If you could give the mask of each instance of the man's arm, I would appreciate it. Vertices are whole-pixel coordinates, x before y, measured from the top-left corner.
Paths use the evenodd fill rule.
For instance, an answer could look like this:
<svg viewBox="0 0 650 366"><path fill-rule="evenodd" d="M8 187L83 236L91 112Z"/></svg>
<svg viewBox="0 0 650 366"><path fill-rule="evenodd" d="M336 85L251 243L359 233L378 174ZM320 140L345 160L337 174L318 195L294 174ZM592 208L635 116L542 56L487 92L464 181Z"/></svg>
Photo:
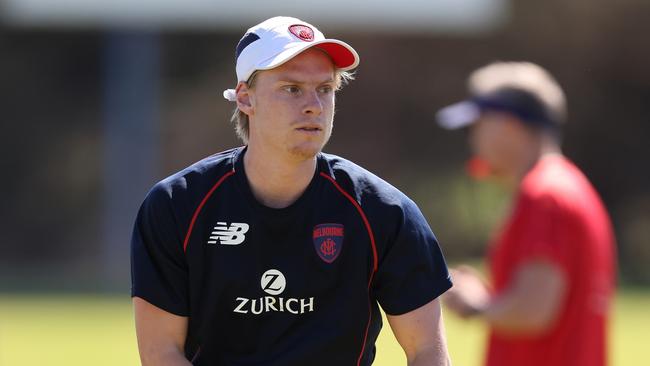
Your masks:
<svg viewBox="0 0 650 366"><path fill-rule="evenodd" d="M480 315L499 331L515 334L525 334L532 335L542 333L552 326L560 312L562 304L565 300L567 291L567 280L562 270L554 263L544 260L535 260L522 265L515 275L511 284L504 292L495 297L490 297L485 289L481 290L482 282L475 272L467 268L451 271L455 286L445 296L445 302L451 310L464 317Z"/></svg>
<svg viewBox="0 0 650 366"><path fill-rule="evenodd" d="M387 315L388 321L397 340L405 352L409 366L446 366L451 365L447 349L443 322L440 303L437 298L427 304L417 309L401 315Z"/></svg>
<svg viewBox="0 0 650 366"><path fill-rule="evenodd" d="M525 264L516 274L514 282L504 294L493 299L484 311L484 315L493 326L502 331L513 333L539 334L545 331L553 325L559 313L566 296L567 284L564 274L555 264L547 261L536 261Z"/></svg>
<svg viewBox="0 0 650 366"><path fill-rule="evenodd" d="M143 366L155 365L156 366L191 366L191 363L185 358L184 351L184 346L186 337L188 321L186 317L177 316L161 309L138 297L133 297L137 340L141 361Z"/></svg>

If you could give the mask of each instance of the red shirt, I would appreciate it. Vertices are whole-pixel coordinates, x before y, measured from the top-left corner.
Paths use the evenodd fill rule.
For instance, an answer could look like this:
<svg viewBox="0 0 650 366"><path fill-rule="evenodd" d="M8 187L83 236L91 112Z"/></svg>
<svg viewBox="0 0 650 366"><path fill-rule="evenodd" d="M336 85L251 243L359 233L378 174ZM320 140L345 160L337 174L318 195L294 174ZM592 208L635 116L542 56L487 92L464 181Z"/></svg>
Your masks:
<svg viewBox="0 0 650 366"><path fill-rule="evenodd" d="M519 267L532 260L547 260L555 264L563 271L568 284L568 294L556 322L544 334L532 336L510 335L500 333L495 329L491 329L487 357L487 366L534 366L538 365L569 366L601 366L607 364L606 343L606 326L609 306L613 294L615 273L614 269L615 244L610 220L598 195L587 179L576 166L562 156L550 156L541 159L523 179L510 217L491 247L490 264L495 294L499 294L509 287Z"/></svg>

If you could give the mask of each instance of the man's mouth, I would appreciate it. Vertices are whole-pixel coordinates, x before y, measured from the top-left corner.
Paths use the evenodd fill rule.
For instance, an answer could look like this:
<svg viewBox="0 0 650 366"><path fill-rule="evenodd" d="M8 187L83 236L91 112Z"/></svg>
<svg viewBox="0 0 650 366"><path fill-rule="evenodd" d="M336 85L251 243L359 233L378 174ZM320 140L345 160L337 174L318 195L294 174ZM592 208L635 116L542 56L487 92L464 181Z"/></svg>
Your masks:
<svg viewBox="0 0 650 366"><path fill-rule="evenodd" d="M322 128L318 126L314 125L311 125L307 126L303 126L296 128L296 130L306 132L318 132L322 131Z"/></svg>

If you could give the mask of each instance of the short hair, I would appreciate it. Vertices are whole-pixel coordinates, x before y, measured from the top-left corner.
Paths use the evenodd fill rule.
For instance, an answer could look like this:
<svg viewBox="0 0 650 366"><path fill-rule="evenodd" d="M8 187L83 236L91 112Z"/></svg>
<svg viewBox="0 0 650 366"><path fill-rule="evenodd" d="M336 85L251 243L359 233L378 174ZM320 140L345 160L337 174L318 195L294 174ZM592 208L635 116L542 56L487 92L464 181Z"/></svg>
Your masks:
<svg viewBox="0 0 650 366"><path fill-rule="evenodd" d="M468 90L473 95L478 96L506 89L516 89L525 91L536 97L553 121L558 124L565 124L567 117L567 107L565 94L557 81L549 72L538 65L528 62L494 62L474 71L468 78Z"/></svg>
<svg viewBox="0 0 650 366"><path fill-rule="evenodd" d="M237 136L241 139L244 144L247 145L249 136L249 116L236 107L231 117L231 121L234 125ZM336 91L340 90L344 86L354 79L354 73L337 69L335 71ZM251 76L246 83L250 89L254 88L255 79L259 72L257 69Z"/></svg>

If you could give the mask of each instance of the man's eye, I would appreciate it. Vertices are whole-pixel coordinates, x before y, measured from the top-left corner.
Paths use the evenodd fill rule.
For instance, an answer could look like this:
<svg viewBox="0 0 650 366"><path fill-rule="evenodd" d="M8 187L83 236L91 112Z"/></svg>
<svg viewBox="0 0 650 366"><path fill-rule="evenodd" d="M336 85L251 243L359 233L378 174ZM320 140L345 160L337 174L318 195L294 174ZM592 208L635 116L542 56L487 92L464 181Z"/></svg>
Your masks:
<svg viewBox="0 0 650 366"><path fill-rule="evenodd" d="M296 86L286 86L284 87L285 91L286 91L292 94L296 94L300 92L300 89Z"/></svg>
<svg viewBox="0 0 650 366"><path fill-rule="evenodd" d="M322 86L319 91L324 94L331 93L333 91L333 87L328 85L324 86Z"/></svg>

